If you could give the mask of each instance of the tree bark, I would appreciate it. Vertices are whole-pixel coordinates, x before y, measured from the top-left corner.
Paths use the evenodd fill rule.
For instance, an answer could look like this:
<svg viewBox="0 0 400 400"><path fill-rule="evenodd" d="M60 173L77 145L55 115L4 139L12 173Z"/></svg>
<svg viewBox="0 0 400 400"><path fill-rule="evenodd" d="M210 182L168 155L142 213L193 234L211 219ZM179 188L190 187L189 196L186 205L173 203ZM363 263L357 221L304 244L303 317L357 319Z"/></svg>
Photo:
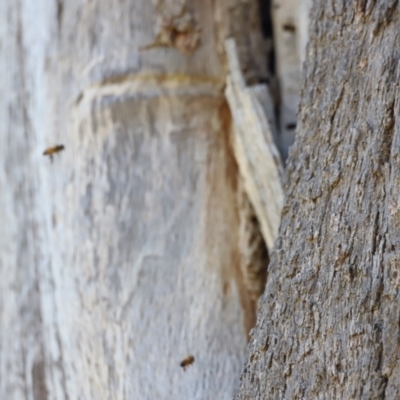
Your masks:
<svg viewBox="0 0 400 400"><path fill-rule="evenodd" d="M239 171L231 149L232 117L223 91L228 70L223 49L226 37L235 37L246 80L250 81L262 75L265 61L259 46L261 40L256 1L115 1L0 1L0 93L0 206L3 218L0 230L0 399L231 399L245 356L248 331L255 323L255 304L260 291L247 288L242 272L249 245L241 240L243 227L250 226L258 236L256 254L263 247L258 224L246 224L241 218L254 218L254 213L240 213ZM43 150L55 144L63 144L66 149L49 160L42 157ZM181 359L192 353L196 361L184 372L179 365Z"/></svg>
<svg viewBox="0 0 400 400"><path fill-rule="evenodd" d="M367 399L400 399L399 326L400 304L399 292L400 238L400 161L399 86L400 70L398 29L400 22L399 1L379 2L362 0L353 2L316 1L311 12L310 40L306 55L299 117L300 125L289 160L285 187L287 199L283 211L279 236L272 255L265 292L261 299L257 324L251 338L248 361L243 374L237 399Z"/></svg>

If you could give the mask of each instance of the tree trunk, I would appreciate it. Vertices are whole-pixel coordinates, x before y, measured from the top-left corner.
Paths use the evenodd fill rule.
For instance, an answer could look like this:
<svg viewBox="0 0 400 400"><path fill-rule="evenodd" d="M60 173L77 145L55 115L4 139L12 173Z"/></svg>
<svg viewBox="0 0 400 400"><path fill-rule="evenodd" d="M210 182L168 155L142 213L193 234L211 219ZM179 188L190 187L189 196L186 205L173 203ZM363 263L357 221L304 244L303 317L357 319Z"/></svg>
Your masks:
<svg viewBox="0 0 400 400"><path fill-rule="evenodd" d="M311 14L310 41L307 51L299 118L300 124L293 149L289 158L286 182L286 204L283 210L279 236L272 254L266 290L261 299L257 325L251 337L250 352L237 399L365 399L400 399L400 365L399 361L400 269L400 164L399 81L400 77L399 42L400 11L398 1L379 2L362 0L354 2L334 2L316 1Z"/></svg>
<svg viewBox="0 0 400 400"><path fill-rule="evenodd" d="M232 150L232 117L224 92L228 69L224 51L226 37L235 39L246 82L253 82L266 73L256 0L221 1L112 0L52 1L0 1L0 207L3 216L0 232L0 399L231 399L245 356L248 333L255 321L255 305L265 283L266 267L265 247L253 209L247 197ZM64 150L44 159L43 151L54 144L66 146ZM178 363L192 353L196 361L183 372ZM268 145L259 138L260 147Z"/></svg>

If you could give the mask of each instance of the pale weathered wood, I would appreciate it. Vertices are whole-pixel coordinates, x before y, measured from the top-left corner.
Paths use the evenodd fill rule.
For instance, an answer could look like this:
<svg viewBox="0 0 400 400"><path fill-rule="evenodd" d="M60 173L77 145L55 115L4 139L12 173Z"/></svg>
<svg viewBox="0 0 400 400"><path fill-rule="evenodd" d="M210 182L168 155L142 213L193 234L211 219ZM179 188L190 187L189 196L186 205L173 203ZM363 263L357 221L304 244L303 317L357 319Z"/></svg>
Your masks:
<svg viewBox="0 0 400 400"><path fill-rule="evenodd" d="M277 237L280 220L280 214L284 198L281 180L283 170L267 117L256 93L263 87L254 88L247 87L243 77L234 39L226 40L226 49L228 60L229 72L225 94L229 103L234 123L234 139L233 137L235 155L244 184L245 188L257 215L264 239L270 251ZM267 87L263 86L264 91L267 96Z"/></svg>
<svg viewBox="0 0 400 400"><path fill-rule="evenodd" d="M400 166L399 39L400 13L399 2L328 2L320 0L312 7L310 40L307 51L299 118L301 124L288 162L287 191L280 232L271 258L266 289L261 299L257 325L252 336L248 361L242 377L238 399L400 399L399 326L400 300L399 296L400 238Z"/></svg>
<svg viewBox="0 0 400 400"><path fill-rule="evenodd" d="M300 68L303 69L303 64L306 59L306 48L308 41L309 37L310 23L311 25L310 16L310 11L312 6L313 0L300 0L299 11L298 22L299 38L300 60Z"/></svg>
<svg viewBox="0 0 400 400"><path fill-rule="evenodd" d="M305 0L274 0L272 3L272 11L274 34L275 65L279 86L279 135L278 144L284 159L287 157L289 147L293 144L297 122L297 113L299 100L300 86L300 78L303 47L305 43L304 37L305 29L304 16L303 9Z"/></svg>
<svg viewBox="0 0 400 400"><path fill-rule="evenodd" d="M223 89L226 79L224 41L227 36L240 36L243 61L250 75L257 73L257 1L136 1L97 0L93 1L5 0L0 1L0 201L2 216L0 234L0 398L17 400L74 399L231 399L245 358L248 331L254 323L255 301L244 285L241 272L240 223L237 199L238 170L229 144L232 122ZM65 144L65 151L55 155L52 163L41 154L53 144ZM178 364L187 354L195 355L195 363L184 372Z"/></svg>

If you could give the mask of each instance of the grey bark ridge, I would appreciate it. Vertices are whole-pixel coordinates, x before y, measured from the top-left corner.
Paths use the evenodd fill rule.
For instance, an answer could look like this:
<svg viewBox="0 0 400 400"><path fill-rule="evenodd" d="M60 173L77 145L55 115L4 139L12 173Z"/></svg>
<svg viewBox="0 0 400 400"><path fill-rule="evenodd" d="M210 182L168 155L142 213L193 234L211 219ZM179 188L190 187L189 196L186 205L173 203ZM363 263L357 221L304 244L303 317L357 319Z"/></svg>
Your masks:
<svg viewBox="0 0 400 400"><path fill-rule="evenodd" d="M399 97L400 63L398 28L400 24L399 1L371 2L358 1L354 3L316 1L311 12L311 34L306 56L299 116L300 126L289 158L285 188L287 197L278 238L272 253L265 294L261 297L257 324L252 334L247 362L236 399L400 399L399 326L400 300L399 296L400 224L400 142Z"/></svg>

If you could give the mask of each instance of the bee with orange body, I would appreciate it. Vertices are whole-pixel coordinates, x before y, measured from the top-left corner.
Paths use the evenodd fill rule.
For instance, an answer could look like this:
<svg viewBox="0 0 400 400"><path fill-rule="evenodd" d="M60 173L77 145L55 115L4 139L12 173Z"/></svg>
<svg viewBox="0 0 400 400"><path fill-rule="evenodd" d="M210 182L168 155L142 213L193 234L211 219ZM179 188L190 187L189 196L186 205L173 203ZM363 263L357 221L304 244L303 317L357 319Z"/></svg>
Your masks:
<svg viewBox="0 0 400 400"><path fill-rule="evenodd" d="M65 146L63 145L57 145L52 147L51 147L45 150L43 153L44 156L49 156L50 160L53 161L53 155L64 150L65 148Z"/></svg>
<svg viewBox="0 0 400 400"><path fill-rule="evenodd" d="M186 370L186 368L194 363L195 359L193 355L189 355L189 356L182 360L180 364L181 367L185 370Z"/></svg>

